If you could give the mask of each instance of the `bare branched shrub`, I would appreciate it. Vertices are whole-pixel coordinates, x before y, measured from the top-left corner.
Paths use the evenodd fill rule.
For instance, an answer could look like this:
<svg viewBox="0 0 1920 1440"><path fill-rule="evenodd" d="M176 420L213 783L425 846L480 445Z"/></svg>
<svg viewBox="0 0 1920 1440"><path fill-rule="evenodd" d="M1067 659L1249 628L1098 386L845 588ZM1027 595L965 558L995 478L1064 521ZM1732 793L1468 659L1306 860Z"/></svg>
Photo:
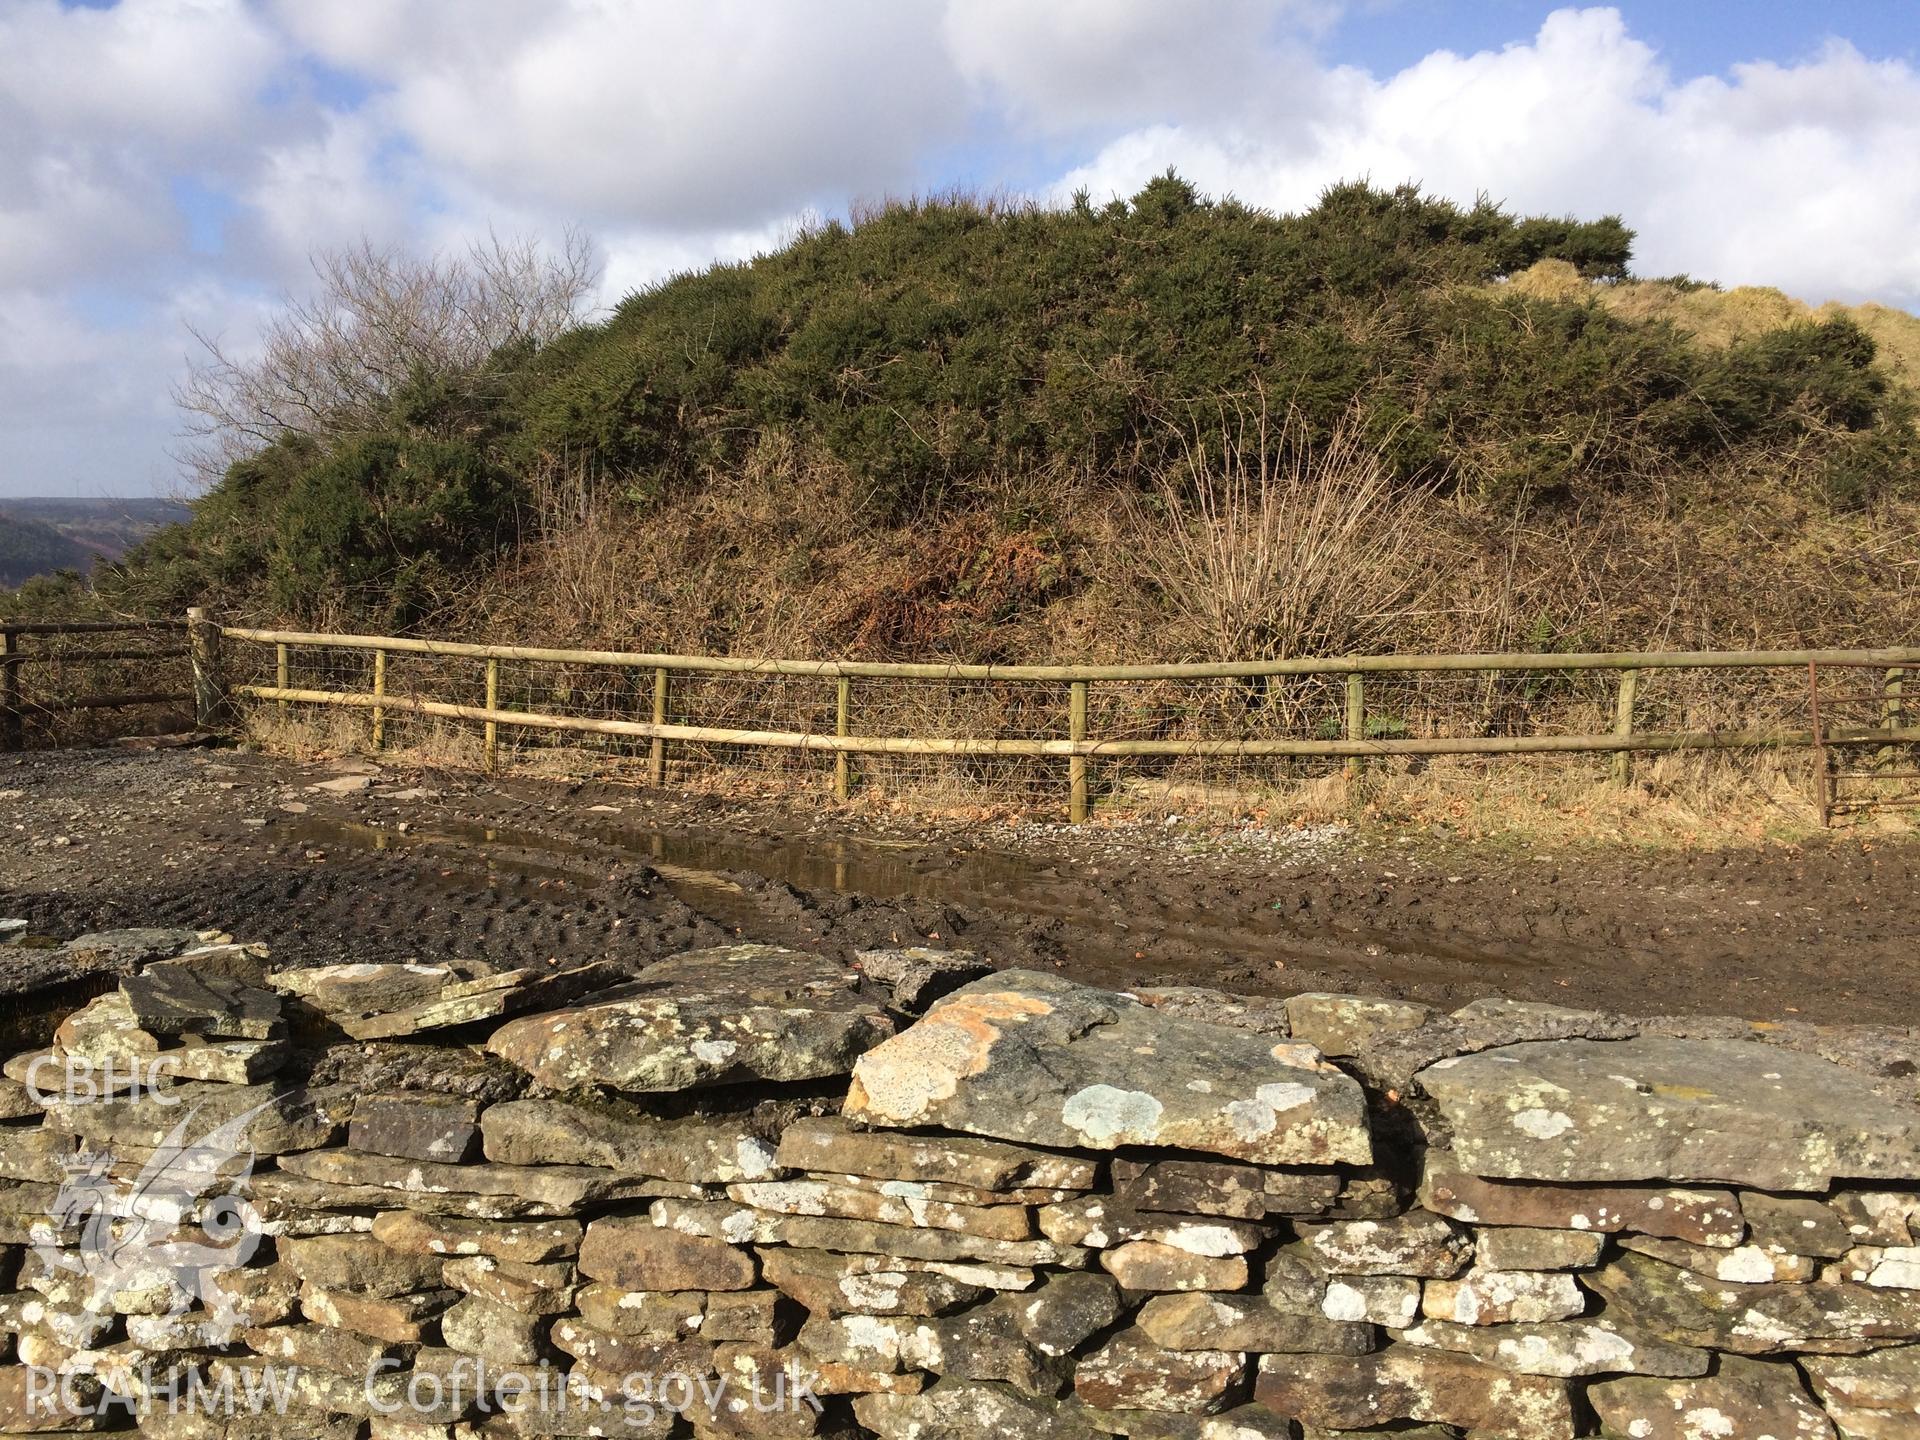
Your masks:
<svg viewBox="0 0 1920 1440"><path fill-rule="evenodd" d="M220 337L191 329L201 353L174 395L187 420L187 463L203 482L218 477L228 464L290 432L325 442L378 427L386 403L408 382L478 376L490 359L508 346L544 344L581 321L599 280L599 262L591 240L569 229L558 251L545 250L537 240L488 237L460 254L420 257L365 241L352 249L318 252L311 259L317 282L312 294L289 297L266 327L256 354L234 350Z"/></svg>
<svg viewBox="0 0 1920 1440"><path fill-rule="evenodd" d="M1183 462L1158 480L1152 550L1138 557L1164 601L1205 657L1222 661L1353 653L1388 647L1395 626L1417 604L1431 570L1431 556L1420 556L1424 496L1396 481L1379 450L1362 437L1357 416L1344 420L1322 444L1309 443L1299 418L1290 414L1274 424L1264 400L1229 417L1212 433L1197 430L1187 436Z"/></svg>

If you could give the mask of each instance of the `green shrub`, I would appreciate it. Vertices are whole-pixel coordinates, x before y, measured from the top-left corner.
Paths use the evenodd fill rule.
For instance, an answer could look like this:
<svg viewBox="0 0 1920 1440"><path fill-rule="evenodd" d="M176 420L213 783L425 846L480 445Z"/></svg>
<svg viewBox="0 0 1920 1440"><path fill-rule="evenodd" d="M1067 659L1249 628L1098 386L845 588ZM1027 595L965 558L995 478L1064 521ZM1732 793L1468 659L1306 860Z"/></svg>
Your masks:
<svg viewBox="0 0 1920 1440"><path fill-rule="evenodd" d="M577 329L538 351L495 355L482 375L402 386L381 429L327 450L289 438L234 466L181 532L149 541L112 578L172 609L200 594L249 590L288 615L340 610L402 624L429 611L453 576L511 543L521 477L556 467L602 478L643 517L650 504L751 464L768 441L837 463L873 496L875 522L988 505L1003 476L1067 472L1135 491L1176 461L1185 440L1260 396L1297 414L1291 434L1318 441L1358 404L1365 433L1385 448L1398 479L1510 504L1574 501L1700 470L1742 446L1791 451L1818 499L1861 505L1905 482L1913 470L1914 400L1875 364L1873 341L1848 320L1800 324L1714 351L1666 324L1616 318L1588 297L1542 300L1489 285L1544 259L1563 259L1591 278L1625 276L1633 234L1621 221L1515 217L1485 199L1465 208L1405 186L1338 185L1298 216L1207 199L1169 172L1128 201L1051 210L952 199L913 202L812 229L765 257L674 278L627 297L604 322Z"/></svg>

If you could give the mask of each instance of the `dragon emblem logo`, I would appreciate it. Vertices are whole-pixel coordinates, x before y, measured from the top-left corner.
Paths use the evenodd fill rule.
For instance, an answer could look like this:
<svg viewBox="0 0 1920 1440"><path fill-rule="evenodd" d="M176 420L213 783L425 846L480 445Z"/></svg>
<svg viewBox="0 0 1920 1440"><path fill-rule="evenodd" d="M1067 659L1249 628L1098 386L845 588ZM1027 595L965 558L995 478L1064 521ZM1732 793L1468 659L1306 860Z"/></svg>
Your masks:
<svg viewBox="0 0 1920 1440"><path fill-rule="evenodd" d="M47 1271L77 1274L87 1284L86 1309L107 1318L132 1295L145 1295L144 1313L178 1316L200 1304L206 1345L227 1344L242 1322L236 1297L216 1283L223 1273L247 1265L264 1235L261 1218L247 1197L256 1156L247 1142L249 1124L264 1106L257 1107L196 1135L197 1109L181 1119L131 1179L111 1154L84 1153L68 1162L63 1182L47 1215L53 1232L35 1246ZM77 1243L67 1246L56 1243L78 1229Z"/></svg>

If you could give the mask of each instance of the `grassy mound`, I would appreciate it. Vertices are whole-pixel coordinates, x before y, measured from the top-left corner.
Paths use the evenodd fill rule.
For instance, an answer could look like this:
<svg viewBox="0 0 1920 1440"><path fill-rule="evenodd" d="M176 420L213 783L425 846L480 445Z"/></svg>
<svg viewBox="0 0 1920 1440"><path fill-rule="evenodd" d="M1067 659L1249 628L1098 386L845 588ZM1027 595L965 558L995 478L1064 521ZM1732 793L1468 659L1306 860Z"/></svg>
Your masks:
<svg viewBox="0 0 1920 1440"><path fill-rule="evenodd" d="M1785 643L1907 639L1917 613L1891 539L1911 529L1918 320L1877 307L1812 310L1779 296L1628 279L1631 233L1621 222L1532 218L1351 184L1297 216L1207 200L1169 174L1126 203L1046 209L949 199L892 205L808 231L770 255L662 282L549 345L494 354L476 373L412 375L393 385L375 424L279 438L233 466L182 526L154 538L96 582L116 605L174 612L189 602L287 620L684 648L982 658L1238 655L1318 649Z"/></svg>

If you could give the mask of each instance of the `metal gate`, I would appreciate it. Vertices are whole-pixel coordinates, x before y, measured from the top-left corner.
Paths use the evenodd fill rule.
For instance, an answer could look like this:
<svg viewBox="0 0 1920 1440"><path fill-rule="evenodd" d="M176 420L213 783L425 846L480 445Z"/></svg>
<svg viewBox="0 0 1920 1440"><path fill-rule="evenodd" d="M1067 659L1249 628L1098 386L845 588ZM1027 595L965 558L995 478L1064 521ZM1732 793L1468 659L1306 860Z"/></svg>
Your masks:
<svg viewBox="0 0 1920 1440"><path fill-rule="evenodd" d="M1920 730L1871 750L1834 747L1828 739L1837 732L1863 730L1908 731L1907 699L1903 693L1909 670L1864 662L1821 661L1808 664L1808 693L1815 766L1816 799L1823 827L1837 814L1920 806L1920 768L1916 768Z"/></svg>

